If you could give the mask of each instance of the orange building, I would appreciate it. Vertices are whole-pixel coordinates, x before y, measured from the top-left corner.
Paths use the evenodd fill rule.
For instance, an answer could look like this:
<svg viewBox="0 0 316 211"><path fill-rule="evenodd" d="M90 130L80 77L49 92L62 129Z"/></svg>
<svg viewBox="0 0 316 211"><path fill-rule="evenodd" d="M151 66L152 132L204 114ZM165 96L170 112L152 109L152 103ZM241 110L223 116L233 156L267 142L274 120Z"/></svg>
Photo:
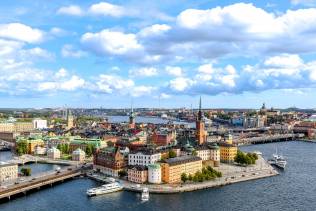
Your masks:
<svg viewBox="0 0 316 211"><path fill-rule="evenodd" d="M180 183L181 181L181 175L184 173L188 175L194 175L197 171L201 171L202 169L202 160L200 157L192 156L180 156L182 157L178 157L167 159L162 163L161 164L162 181L166 183Z"/></svg>

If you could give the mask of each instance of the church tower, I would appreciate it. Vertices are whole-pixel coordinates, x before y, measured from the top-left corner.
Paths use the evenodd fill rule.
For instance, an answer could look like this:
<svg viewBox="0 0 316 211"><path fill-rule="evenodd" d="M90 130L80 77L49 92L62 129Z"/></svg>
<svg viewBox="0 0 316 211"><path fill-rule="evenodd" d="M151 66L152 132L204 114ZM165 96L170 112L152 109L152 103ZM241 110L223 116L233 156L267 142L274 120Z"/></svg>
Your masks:
<svg viewBox="0 0 316 211"><path fill-rule="evenodd" d="M200 96L199 107L199 109L196 121L196 139L199 145L201 145L205 143L206 142L206 138L205 125L203 119L202 108L202 101Z"/></svg>
<svg viewBox="0 0 316 211"><path fill-rule="evenodd" d="M131 104L131 109L129 117L129 129L135 129L135 114L133 110L133 104Z"/></svg>
<svg viewBox="0 0 316 211"><path fill-rule="evenodd" d="M74 118L72 114L71 110L68 110L67 115L67 129L70 129L74 127Z"/></svg>

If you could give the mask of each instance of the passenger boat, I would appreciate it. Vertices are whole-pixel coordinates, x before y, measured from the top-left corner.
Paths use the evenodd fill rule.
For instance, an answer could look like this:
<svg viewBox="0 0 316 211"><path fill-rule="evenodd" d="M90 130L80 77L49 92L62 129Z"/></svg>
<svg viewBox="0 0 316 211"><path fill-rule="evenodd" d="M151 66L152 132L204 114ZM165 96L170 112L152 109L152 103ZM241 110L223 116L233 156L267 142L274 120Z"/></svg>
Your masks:
<svg viewBox="0 0 316 211"><path fill-rule="evenodd" d="M144 201L148 201L149 199L149 193L148 188L144 188L141 194L141 200Z"/></svg>
<svg viewBox="0 0 316 211"><path fill-rule="evenodd" d="M123 186L119 183L117 182L113 182L113 183L102 185L101 187L88 189L86 193L87 193L88 196L95 196L110 193L119 191L123 190Z"/></svg>

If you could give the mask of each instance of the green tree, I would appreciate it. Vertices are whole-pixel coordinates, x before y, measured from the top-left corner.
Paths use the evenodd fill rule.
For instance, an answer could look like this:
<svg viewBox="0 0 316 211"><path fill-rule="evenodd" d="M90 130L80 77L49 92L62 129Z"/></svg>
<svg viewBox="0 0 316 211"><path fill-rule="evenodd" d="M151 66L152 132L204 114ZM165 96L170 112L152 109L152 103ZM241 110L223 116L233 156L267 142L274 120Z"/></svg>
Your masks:
<svg viewBox="0 0 316 211"><path fill-rule="evenodd" d="M177 156L176 152L174 150L170 150L169 153L169 158L173 158Z"/></svg>
<svg viewBox="0 0 316 211"><path fill-rule="evenodd" d="M119 177L123 177L127 176L127 174L126 170L122 170L118 172Z"/></svg>
<svg viewBox="0 0 316 211"><path fill-rule="evenodd" d="M17 142L16 149L17 154L20 155L27 154L27 141L24 140L22 141Z"/></svg>
<svg viewBox="0 0 316 211"><path fill-rule="evenodd" d="M21 174L24 176L31 176L31 168L22 168L21 170Z"/></svg>
<svg viewBox="0 0 316 211"><path fill-rule="evenodd" d="M183 173L181 176L181 180L184 184L188 179L188 175L187 177L186 173Z"/></svg>
<svg viewBox="0 0 316 211"><path fill-rule="evenodd" d="M197 151L195 150L193 150L192 153L193 156L197 156Z"/></svg>
<svg viewBox="0 0 316 211"><path fill-rule="evenodd" d="M93 144L87 144L86 148L85 149L86 154L88 157L92 156L92 155L94 152L95 148Z"/></svg>

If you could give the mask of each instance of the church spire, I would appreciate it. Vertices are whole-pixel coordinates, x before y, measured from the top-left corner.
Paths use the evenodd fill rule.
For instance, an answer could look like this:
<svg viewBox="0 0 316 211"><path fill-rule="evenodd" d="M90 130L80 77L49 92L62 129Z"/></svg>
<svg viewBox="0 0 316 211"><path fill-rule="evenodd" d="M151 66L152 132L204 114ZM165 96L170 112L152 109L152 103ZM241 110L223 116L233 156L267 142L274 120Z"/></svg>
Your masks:
<svg viewBox="0 0 316 211"><path fill-rule="evenodd" d="M199 119L201 122L202 118L202 100L200 95L199 106L198 117L198 121Z"/></svg>

